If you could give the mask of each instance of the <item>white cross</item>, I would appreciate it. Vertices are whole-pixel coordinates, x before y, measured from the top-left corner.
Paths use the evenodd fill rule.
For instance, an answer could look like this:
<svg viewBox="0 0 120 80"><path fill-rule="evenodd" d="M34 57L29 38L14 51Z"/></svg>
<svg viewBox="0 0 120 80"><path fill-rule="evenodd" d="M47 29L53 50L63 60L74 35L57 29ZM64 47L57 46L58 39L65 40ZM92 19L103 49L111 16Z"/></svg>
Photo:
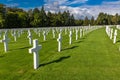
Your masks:
<svg viewBox="0 0 120 80"><path fill-rule="evenodd" d="M20 36L20 31L17 32L18 36L19 38Z"/></svg>
<svg viewBox="0 0 120 80"><path fill-rule="evenodd" d="M85 29L82 29L82 36L86 35L85 34Z"/></svg>
<svg viewBox="0 0 120 80"><path fill-rule="evenodd" d="M73 34L75 30L74 29L73 27Z"/></svg>
<svg viewBox="0 0 120 80"><path fill-rule="evenodd" d="M46 32L44 30L43 33L44 41L46 41Z"/></svg>
<svg viewBox="0 0 120 80"><path fill-rule="evenodd" d="M41 34L41 30L39 30L38 32L39 38Z"/></svg>
<svg viewBox="0 0 120 80"><path fill-rule="evenodd" d="M72 31L70 29L69 40L69 44L72 44Z"/></svg>
<svg viewBox="0 0 120 80"><path fill-rule="evenodd" d="M78 40L78 29L76 29L76 40Z"/></svg>
<svg viewBox="0 0 120 80"><path fill-rule="evenodd" d="M67 33L67 28L65 28L65 36Z"/></svg>
<svg viewBox="0 0 120 80"><path fill-rule="evenodd" d="M62 51L61 50L61 46L62 40L61 33L59 33L59 36L57 40L58 42L58 52Z"/></svg>
<svg viewBox="0 0 120 80"><path fill-rule="evenodd" d="M114 38L113 43L115 44L116 43L117 31L116 29L114 33Z"/></svg>
<svg viewBox="0 0 120 80"><path fill-rule="evenodd" d="M17 35L15 31L14 32L13 34L14 38L15 43L16 41Z"/></svg>
<svg viewBox="0 0 120 80"><path fill-rule="evenodd" d="M111 29L110 34L110 39L112 39L113 33L113 29Z"/></svg>
<svg viewBox="0 0 120 80"><path fill-rule="evenodd" d="M29 42L30 46L32 43L32 35L30 31L31 30L28 30L28 34Z"/></svg>
<svg viewBox="0 0 120 80"><path fill-rule="evenodd" d="M80 38L82 38L82 29L80 29Z"/></svg>
<svg viewBox="0 0 120 80"><path fill-rule="evenodd" d="M55 30L54 29L52 30L53 34L53 38L55 38Z"/></svg>
<svg viewBox="0 0 120 80"><path fill-rule="evenodd" d="M0 40L0 42L3 42L4 44L4 49L6 53L8 50L8 39L7 35L4 35L3 38L3 40Z"/></svg>
<svg viewBox="0 0 120 80"><path fill-rule="evenodd" d="M33 53L34 66L34 69L37 69L39 66L39 56L38 51L43 47L40 45L38 45L38 40L36 39L34 40L33 41L33 48L31 48L29 49L29 53Z"/></svg>
<svg viewBox="0 0 120 80"><path fill-rule="evenodd" d="M0 29L0 39L2 34L2 33Z"/></svg>
<svg viewBox="0 0 120 80"><path fill-rule="evenodd" d="M62 33L62 29L60 27L60 33Z"/></svg>

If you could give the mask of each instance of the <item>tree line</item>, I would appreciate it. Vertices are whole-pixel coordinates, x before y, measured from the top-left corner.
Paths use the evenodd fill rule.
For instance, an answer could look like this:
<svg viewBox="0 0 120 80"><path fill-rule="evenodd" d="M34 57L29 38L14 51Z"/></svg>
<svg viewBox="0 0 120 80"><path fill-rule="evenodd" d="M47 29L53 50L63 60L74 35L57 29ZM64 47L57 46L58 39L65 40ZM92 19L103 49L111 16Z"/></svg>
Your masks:
<svg viewBox="0 0 120 80"><path fill-rule="evenodd" d="M120 24L120 15L119 15L116 13L115 15L111 15L104 13L103 12L99 13L98 17L95 19L93 15L90 19L87 16L83 19L75 19L73 14L69 14L71 13L68 11L60 12L60 11L57 13L51 13L50 11L46 12L45 11L44 7L43 7L40 9L37 8L31 9L27 11L24 10L19 8L13 7L7 7L3 4L0 4L0 28L21 28L38 27L54 27L58 26L56 27L63 26L85 26L90 24L91 25L116 25Z"/></svg>

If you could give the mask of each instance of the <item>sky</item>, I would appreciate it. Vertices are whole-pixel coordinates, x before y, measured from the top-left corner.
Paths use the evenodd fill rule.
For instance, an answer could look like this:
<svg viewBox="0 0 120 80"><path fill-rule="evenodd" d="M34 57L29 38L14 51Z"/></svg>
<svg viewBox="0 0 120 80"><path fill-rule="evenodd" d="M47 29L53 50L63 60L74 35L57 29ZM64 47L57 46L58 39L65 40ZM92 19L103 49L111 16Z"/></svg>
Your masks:
<svg viewBox="0 0 120 80"><path fill-rule="evenodd" d="M99 12L102 12L107 13L113 15L117 14L116 13L120 14L120 0L0 0L0 3L2 3L10 7L18 7L23 9L26 10L32 9L38 7L36 8L41 8L41 6L44 6L47 13L47 11L50 11L54 13L59 11L63 12L63 11L67 10L71 11L69 12L74 15L76 19L85 18L83 17L88 16L90 18L92 16L94 16L96 18L98 16Z"/></svg>

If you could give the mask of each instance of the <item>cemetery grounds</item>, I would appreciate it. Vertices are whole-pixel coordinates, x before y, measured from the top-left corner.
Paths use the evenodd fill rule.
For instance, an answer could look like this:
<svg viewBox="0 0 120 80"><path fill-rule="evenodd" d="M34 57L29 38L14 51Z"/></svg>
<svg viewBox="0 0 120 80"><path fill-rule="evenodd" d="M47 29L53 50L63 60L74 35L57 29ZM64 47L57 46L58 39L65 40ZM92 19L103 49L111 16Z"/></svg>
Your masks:
<svg viewBox="0 0 120 80"><path fill-rule="evenodd" d="M0 80L119 80L120 78L120 53L119 49L120 43L120 30L118 30L117 40L116 44L113 44L113 41L109 39L105 31L105 27L102 28L98 29L97 29L87 34L81 38L78 38L78 40L75 40L75 31L73 31L72 42L71 46L70 44L69 46L69 33L67 30L67 34L62 33L62 51L60 52L57 51L58 46L57 37L58 39L58 34L56 31L56 38L53 39L51 29L50 31L46 37L48 39L44 42L43 39L42 31L40 37L32 30L31 29L32 33L33 39L38 39L40 45L42 45L42 49L39 52L39 57L40 65L38 69L36 70L33 69L33 54L29 54L28 50L33 46L29 45L29 41L27 37L28 36L27 31L23 31L25 32L19 37L17 37L17 41L15 43L13 36L11 36L11 32L9 31L8 33L9 41L8 45L9 49L5 54L4 50L4 46L3 43L0 43ZM2 33L0 40L3 38L4 33Z"/></svg>

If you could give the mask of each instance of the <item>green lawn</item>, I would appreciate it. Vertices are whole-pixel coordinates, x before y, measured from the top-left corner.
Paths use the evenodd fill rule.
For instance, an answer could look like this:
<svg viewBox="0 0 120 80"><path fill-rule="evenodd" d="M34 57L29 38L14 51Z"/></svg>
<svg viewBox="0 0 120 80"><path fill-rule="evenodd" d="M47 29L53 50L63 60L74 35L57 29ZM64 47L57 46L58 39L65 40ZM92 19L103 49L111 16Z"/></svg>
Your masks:
<svg viewBox="0 0 120 80"><path fill-rule="evenodd" d="M61 52L57 52L57 40L52 38L52 34L47 35L47 41L43 41L43 37L41 33L41 37L37 37L36 34L32 34L34 35L34 39L37 38L39 39L39 44L41 44L42 48L39 53L40 55L40 67L36 70L33 69L33 55L28 53L28 49L33 47L29 45L28 40L26 37L27 34L25 33L19 38L17 38L17 42L14 42L13 38L9 35L9 37L11 37L9 45L9 50L6 54L5 52L4 54L3 43L0 43L0 80L119 80L120 78L120 53L118 49L120 44L119 39L120 41L120 37L117 38L117 43L115 44L112 43L112 40L110 40L105 32L105 28L104 28L93 31L81 39L80 38L77 42L75 39L75 32L74 34L73 41L72 45L69 45L69 39L68 34L63 36L62 50ZM118 35L120 34L119 32Z"/></svg>

